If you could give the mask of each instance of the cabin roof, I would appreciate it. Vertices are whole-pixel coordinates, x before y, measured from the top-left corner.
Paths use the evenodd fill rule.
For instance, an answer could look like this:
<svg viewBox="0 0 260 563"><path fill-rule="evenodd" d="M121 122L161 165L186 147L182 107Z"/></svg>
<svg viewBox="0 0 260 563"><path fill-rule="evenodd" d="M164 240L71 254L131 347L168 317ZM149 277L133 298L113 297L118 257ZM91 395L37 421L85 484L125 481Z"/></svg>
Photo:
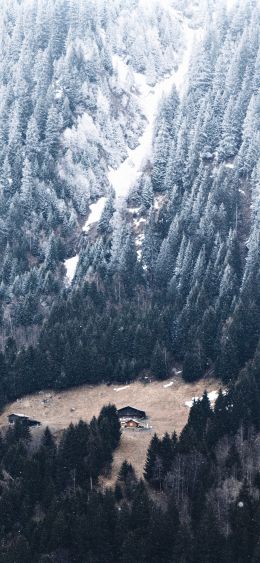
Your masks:
<svg viewBox="0 0 260 563"><path fill-rule="evenodd" d="M117 410L119 417L122 416L124 416L128 411L129 415L141 416L140 417L144 418L146 415L145 411L143 411L134 407L128 405L126 406L121 408Z"/></svg>
<svg viewBox="0 0 260 563"><path fill-rule="evenodd" d="M28 415L26 415L21 413L13 412L15 413L10 413L9 417L10 416L14 416L26 418L29 418Z"/></svg>
<svg viewBox="0 0 260 563"><path fill-rule="evenodd" d="M9 422L12 419L19 419L32 425L40 425L41 423L41 422L27 415L20 413L12 413L8 415Z"/></svg>

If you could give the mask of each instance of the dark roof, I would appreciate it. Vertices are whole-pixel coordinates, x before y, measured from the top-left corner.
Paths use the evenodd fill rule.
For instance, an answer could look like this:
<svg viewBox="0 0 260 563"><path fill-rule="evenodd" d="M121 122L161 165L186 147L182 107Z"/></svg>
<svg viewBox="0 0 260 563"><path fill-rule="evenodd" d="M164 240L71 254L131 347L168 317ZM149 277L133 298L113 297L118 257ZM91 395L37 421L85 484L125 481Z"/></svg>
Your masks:
<svg viewBox="0 0 260 563"><path fill-rule="evenodd" d="M145 418L146 416L146 415L145 411L140 410L130 406L126 406L117 410L119 418L122 417L133 416L136 418Z"/></svg>
<svg viewBox="0 0 260 563"><path fill-rule="evenodd" d="M23 414L17 413L13 413L9 415L8 416L9 422L12 423L18 420L28 425L29 426L37 426L42 424L38 421L29 417L29 416Z"/></svg>

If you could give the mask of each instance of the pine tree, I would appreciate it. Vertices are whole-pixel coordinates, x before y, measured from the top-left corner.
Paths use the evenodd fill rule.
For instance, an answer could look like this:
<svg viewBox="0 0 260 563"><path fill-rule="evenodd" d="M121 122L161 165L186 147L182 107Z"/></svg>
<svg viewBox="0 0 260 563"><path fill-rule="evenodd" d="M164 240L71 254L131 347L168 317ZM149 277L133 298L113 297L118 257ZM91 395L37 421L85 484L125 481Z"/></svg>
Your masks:
<svg viewBox="0 0 260 563"><path fill-rule="evenodd" d="M154 350L153 351L153 352L151 360L151 371L154 376L158 379L164 379L167 377L168 373L168 363L167 352L165 348L163 349L157 340Z"/></svg>
<svg viewBox="0 0 260 563"><path fill-rule="evenodd" d="M3 188L3 193L6 198L10 198L14 193L14 188L11 169L8 158L6 155L3 165L1 177L1 184Z"/></svg>
<svg viewBox="0 0 260 563"><path fill-rule="evenodd" d="M56 107L52 105L49 110L46 124L45 135L45 148L46 152L52 156L53 158L57 158L58 154L59 147L60 141L60 133L62 125L61 122L61 117Z"/></svg>
<svg viewBox="0 0 260 563"><path fill-rule="evenodd" d="M66 521L64 513L60 510L55 517L52 527L51 537L50 544L51 542L51 547L52 549L56 549L63 546L67 533L68 535L68 530Z"/></svg>
<svg viewBox="0 0 260 563"><path fill-rule="evenodd" d="M231 539L233 546L234 556L239 563L246 561L252 554L254 543L255 525L253 516L254 502L250 494L247 483L244 481L239 495L232 507L231 512L231 518L232 534Z"/></svg>
<svg viewBox="0 0 260 563"><path fill-rule="evenodd" d="M161 450L160 448L161 454L164 474L165 474L169 471L170 471L173 461L174 457L174 439L171 439L168 433L166 433L163 437L161 443Z"/></svg>
<svg viewBox="0 0 260 563"><path fill-rule="evenodd" d="M147 481L152 484L156 479L155 480L156 465L156 461L160 458L161 452L161 444L158 438L157 434L154 434L147 451L147 456L145 465L144 470L144 476Z"/></svg>
<svg viewBox="0 0 260 563"><path fill-rule="evenodd" d="M26 156L31 163L33 175L36 176L39 168L39 164L38 160L40 155L41 148L40 143L40 139L38 127L36 120L34 116L32 116L28 124L26 135Z"/></svg>
<svg viewBox="0 0 260 563"><path fill-rule="evenodd" d="M201 400L194 401L189 414L188 425L192 426L193 429L196 433L200 439L205 438L207 429L208 422L212 418L213 414L208 396L206 391L204 391L203 396Z"/></svg>
<svg viewBox="0 0 260 563"><path fill-rule="evenodd" d="M119 445L121 433L121 427L119 418L117 412L115 405L109 405L103 407L98 418L98 423L100 430L101 434L104 440L109 440L111 444L111 448L114 449Z"/></svg>
<svg viewBox="0 0 260 563"><path fill-rule="evenodd" d="M186 381L191 382L196 380L203 376L205 367L205 361L203 351L199 341L197 340L195 344L192 346L191 350L186 353L184 358L183 369L183 377Z"/></svg>
<svg viewBox="0 0 260 563"><path fill-rule="evenodd" d="M147 531L150 517L150 502L147 491L144 484L142 480L141 480L138 485L133 501L131 513L131 528L140 534L140 536Z"/></svg>

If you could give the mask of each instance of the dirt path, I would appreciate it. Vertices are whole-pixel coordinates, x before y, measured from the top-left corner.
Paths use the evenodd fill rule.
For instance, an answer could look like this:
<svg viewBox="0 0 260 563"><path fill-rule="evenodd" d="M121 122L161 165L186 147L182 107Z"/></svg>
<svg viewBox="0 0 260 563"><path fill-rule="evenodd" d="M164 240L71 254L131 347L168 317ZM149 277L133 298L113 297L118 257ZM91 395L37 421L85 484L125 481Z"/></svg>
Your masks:
<svg viewBox="0 0 260 563"><path fill-rule="evenodd" d="M180 379L175 377L167 381L157 381L145 384L138 381L125 386L114 385L108 386L104 384L96 386L87 385L61 392L42 391L34 395L26 396L7 406L0 418L0 427L4 427L8 422L7 416L11 413L16 412L30 416L40 421L44 427L48 425L53 432L58 432L67 427L71 422L76 423L81 419L89 421L93 416L97 416L104 404L113 403L118 408L129 405L145 411L148 417L145 423L151 428L143 430L125 429L122 433L121 445L115 453L111 479L113 481L123 460L126 459L133 464L138 475L142 475L148 445L154 432L161 436L167 431L171 434L175 429L178 434L187 421L189 410L184 402L191 400L193 396L201 396L206 387L209 392L219 388L217 381L210 379L200 381L194 384L186 384ZM39 429L34 429L35 434L39 434Z"/></svg>

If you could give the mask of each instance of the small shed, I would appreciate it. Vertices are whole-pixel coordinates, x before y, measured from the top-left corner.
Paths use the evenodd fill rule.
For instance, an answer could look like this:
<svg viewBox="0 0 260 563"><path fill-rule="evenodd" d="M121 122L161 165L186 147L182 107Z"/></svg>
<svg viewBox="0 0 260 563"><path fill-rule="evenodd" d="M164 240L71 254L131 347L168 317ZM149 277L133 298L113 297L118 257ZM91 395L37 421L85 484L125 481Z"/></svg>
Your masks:
<svg viewBox="0 0 260 563"><path fill-rule="evenodd" d="M119 418L125 418L142 419L146 418L146 414L145 411L140 410L130 406L126 406L117 410Z"/></svg>
<svg viewBox="0 0 260 563"><path fill-rule="evenodd" d="M38 421L23 414L17 413L13 413L9 415L8 418L10 424L15 424L15 422L19 421L25 425L29 427L32 427L41 425L41 422Z"/></svg>
<svg viewBox="0 0 260 563"><path fill-rule="evenodd" d="M142 426L139 422L133 419L131 419L127 420L124 424L124 427L127 428L141 428Z"/></svg>

